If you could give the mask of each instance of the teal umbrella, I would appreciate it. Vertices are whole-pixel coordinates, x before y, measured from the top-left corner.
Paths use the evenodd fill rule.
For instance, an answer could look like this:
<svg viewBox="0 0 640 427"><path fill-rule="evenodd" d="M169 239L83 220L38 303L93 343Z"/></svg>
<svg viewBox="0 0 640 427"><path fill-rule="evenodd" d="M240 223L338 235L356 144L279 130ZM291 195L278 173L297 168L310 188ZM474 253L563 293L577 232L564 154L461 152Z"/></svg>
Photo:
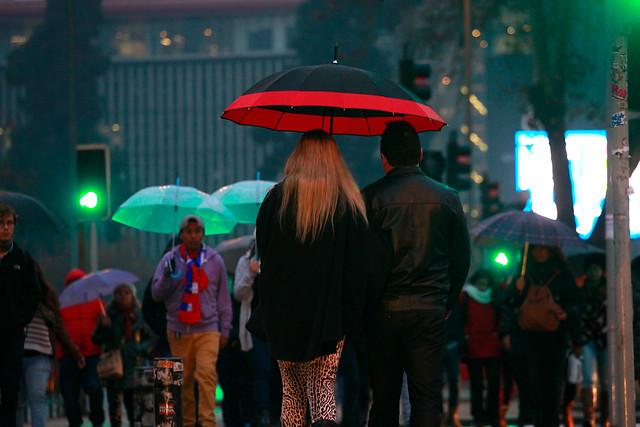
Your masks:
<svg viewBox="0 0 640 427"><path fill-rule="evenodd" d="M238 221L230 210L223 205L220 201L201 191L192 187L172 185L148 187L138 191L121 204L113 216L112 220L140 230L168 234L178 232L179 223L184 216L190 214L196 214L202 217L205 227L205 235L223 234L230 232Z"/></svg>
<svg viewBox="0 0 640 427"><path fill-rule="evenodd" d="M218 199L234 214L238 221L238 223L255 224L258 212L266 194L276 183L272 181L256 180L249 180L245 181L240 181L223 187L219 189L212 194L214 198Z"/></svg>

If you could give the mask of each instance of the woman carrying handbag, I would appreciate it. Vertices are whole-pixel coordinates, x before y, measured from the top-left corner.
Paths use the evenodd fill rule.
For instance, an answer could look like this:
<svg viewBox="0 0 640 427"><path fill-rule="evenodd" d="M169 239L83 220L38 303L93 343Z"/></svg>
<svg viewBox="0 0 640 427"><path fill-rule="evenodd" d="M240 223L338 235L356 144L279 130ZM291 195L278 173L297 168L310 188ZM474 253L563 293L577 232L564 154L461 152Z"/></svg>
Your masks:
<svg viewBox="0 0 640 427"><path fill-rule="evenodd" d="M134 425L134 378L135 368L138 364L138 358L145 355L145 351L152 343L152 335L144 322L139 303L135 296L135 288L129 284L122 284L114 289L114 299L107 309L105 315L101 316L97 326L92 335L92 341L98 345L102 345L105 351L119 350L121 354L123 371L122 377L104 380L106 385L111 426L120 427L122 423L121 404L124 403L130 425Z"/></svg>

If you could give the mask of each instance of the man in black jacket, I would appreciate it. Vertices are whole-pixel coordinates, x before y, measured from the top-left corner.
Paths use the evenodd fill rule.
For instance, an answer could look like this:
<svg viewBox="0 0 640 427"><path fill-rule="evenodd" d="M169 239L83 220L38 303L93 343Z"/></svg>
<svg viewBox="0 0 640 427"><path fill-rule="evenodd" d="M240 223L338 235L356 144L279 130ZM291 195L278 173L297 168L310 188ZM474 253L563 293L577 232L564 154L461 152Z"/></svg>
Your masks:
<svg viewBox="0 0 640 427"><path fill-rule="evenodd" d="M369 422L370 427L383 427L398 426L399 402L404 371L407 375L411 408L411 426L430 427L440 426L442 402L441 391L443 348L445 340L445 320L456 302L470 267L470 241L465 218L457 193L452 189L427 177L418 166L422 156L419 138L410 123L394 121L390 123L382 135L380 149L385 176L362 190L370 217L379 224L394 249L393 262L378 306L371 315L367 327L367 341L373 399Z"/></svg>
<svg viewBox="0 0 640 427"><path fill-rule="evenodd" d="M17 397L21 379L24 348L24 328L33 318L41 297L39 284L33 260L26 251L21 250L13 240L14 233L18 218L16 211L9 205L0 204L0 362L0 426L16 426L16 417Z"/></svg>

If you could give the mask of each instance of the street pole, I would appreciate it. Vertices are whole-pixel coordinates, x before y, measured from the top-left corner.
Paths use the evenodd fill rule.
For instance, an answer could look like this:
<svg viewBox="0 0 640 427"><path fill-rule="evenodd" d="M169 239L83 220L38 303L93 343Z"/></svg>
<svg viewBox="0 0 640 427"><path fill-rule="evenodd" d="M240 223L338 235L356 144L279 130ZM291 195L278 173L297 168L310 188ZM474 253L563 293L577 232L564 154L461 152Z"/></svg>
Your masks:
<svg viewBox="0 0 640 427"><path fill-rule="evenodd" d="M94 272L98 270L98 241L97 226L95 221L91 221L90 230L90 271Z"/></svg>
<svg viewBox="0 0 640 427"><path fill-rule="evenodd" d="M79 239L84 239L84 230L77 220L77 201L75 200L77 175L76 177L76 147L78 138L77 121L76 85L75 81L76 63L76 56L74 39L75 27L75 0L67 0L66 32L67 52L67 68L68 118L68 152L70 160L69 165L70 194L68 201L70 207L68 211L71 213L70 252L71 257L70 261L73 268L84 263L84 240L80 241Z"/></svg>
<svg viewBox="0 0 640 427"><path fill-rule="evenodd" d="M463 5L463 29L464 33L463 37L464 51L464 84L466 91L464 94L465 99L464 104L464 117L467 128L466 134L464 138L464 142L472 154L472 144L471 140L472 130L472 112L470 99L472 79L471 74L471 7L470 0L464 0ZM474 207L474 184L472 180L468 192L469 212L473 211Z"/></svg>
<svg viewBox="0 0 640 427"><path fill-rule="evenodd" d="M607 230L611 225L613 232L613 245L607 244L607 270L614 270L614 282L607 282L609 302L613 307L613 314L609 309L607 319L609 326L608 337L610 354L611 380L610 414L612 427L635 425L635 396L633 354L633 314L630 263L629 204L629 149L627 111L628 103L626 98L627 84L627 50L626 35L622 34L615 23L613 29L615 40L611 43L612 49L610 63L610 90L607 98L608 116L610 120L608 136L608 149L610 161L611 190L608 194L614 196L607 202L612 203L611 217L606 216ZM621 97L619 89L625 90L625 95Z"/></svg>

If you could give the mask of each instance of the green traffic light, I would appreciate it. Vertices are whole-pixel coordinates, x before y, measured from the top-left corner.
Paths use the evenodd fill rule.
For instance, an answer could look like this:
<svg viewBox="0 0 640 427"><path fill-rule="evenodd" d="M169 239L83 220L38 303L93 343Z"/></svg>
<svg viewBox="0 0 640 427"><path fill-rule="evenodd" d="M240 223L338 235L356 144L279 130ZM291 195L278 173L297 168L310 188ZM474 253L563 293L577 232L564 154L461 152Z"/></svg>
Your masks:
<svg viewBox="0 0 640 427"><path fill-rule="evenodd" d="M80 199L79 204L84 207L90 209L94 209L98 204L98 196L95 192L91 191L89 191L84 194Z"/></svg>
<svg viewBox="0 0 640 427"><path fill-rule="evenodd" d="M494 259L494 262L503 266L507 266L509 262L508 256L507 256L505 252L499 252Z"/></svg>

